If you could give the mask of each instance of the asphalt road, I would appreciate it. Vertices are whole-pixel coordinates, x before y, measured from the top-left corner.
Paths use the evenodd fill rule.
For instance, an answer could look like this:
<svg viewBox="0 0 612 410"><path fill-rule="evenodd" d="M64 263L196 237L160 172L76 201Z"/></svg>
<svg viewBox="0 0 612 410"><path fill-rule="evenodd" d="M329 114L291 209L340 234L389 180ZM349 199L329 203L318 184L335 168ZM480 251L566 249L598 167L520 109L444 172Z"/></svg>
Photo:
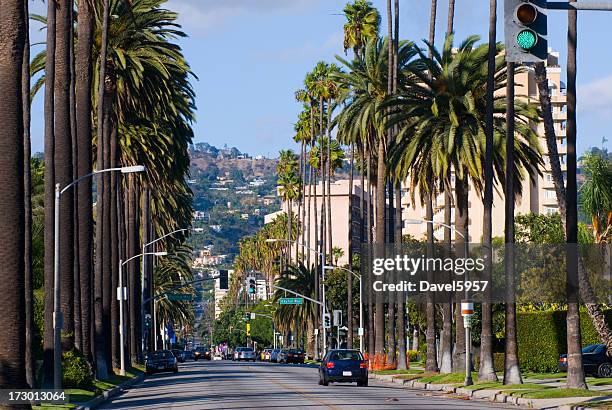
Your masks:
<svg viewBox="0 0 612 410"><path fill-rule="evenodd" d="M516 408L516 406L496 405L486 402L452 398L447 395L400 388L370 380L370 387L358 387L354 384L331 384L327 387L318 385L318 372L316 368L305 365L284 365L264 363L237 363L229 361L200 361L181 364L178 374L167 373L150 376L121 395L106 403L102 408L113 409L279 409L283 408L298 409L328 408L333 409L471 409Z"/></svg>

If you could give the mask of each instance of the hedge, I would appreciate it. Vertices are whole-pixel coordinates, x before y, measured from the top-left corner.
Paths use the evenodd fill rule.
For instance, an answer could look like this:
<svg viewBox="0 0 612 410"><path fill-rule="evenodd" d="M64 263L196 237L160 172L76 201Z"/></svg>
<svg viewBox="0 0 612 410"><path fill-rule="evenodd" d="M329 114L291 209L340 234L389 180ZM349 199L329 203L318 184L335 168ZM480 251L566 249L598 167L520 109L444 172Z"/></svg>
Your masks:
<svg viewBox="0 0 612 410"><path fill-rule="evenodd" d="M548 311L546 312L522 312L517 314L517 335L519 350L519 363L522 371L543 372L553 372L557 370L559 355L567 353L566 335L566 311ZM581 322L582 346L600 342L591 320L586 311L581 311L580 318ZM608 323L612 325L612 309L604 312Z"/></svg>

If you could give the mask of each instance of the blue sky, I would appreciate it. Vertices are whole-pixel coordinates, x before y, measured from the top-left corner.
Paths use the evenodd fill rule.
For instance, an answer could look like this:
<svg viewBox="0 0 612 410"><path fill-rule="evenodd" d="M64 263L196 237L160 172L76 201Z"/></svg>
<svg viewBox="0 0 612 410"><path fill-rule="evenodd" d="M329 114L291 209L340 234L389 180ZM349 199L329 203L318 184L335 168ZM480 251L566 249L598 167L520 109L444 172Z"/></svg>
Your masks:
<svg viewBox="0 0 612 410"><path fill-rule="evenodd" d="M276 156L279 150L296 146L293 142L293 124L301 107L294 99L294 91L301 88L304 75L320 60L333 61L336 54L342 55L342 27L345 20L341 13L347 0L168 0L167 8L180 12L179 20L190 37L181 41L186 56L199 80L194 82L197 98L197 121L194 125L196 142L204 141L220 147L226 144L254 155ZM612 12L579 12L578 65L578 149L579 153L591 146L601 146L602 136L612 140L609 130L612 120L612 57L605 39L612 38ZM455 21L456 38L462 39L471 34L487 38L488 24L488 0L458 0ZM400 0L400 34L403 39L420 40L428 35L430 0ZM549 14L549 45L561 53L561 64L565 68L566 54L567 14L552 10ZM33 151L42 151L43 144L42 92L33 103ZM438 0L436 43L440 46L446 28L447 0ZM498 41L503 41L503 0L498 0ZM386 31L386 0L373 0L383 15L383 27ZM41 12L40 7L32 2L33 12ZM34 32L34 39L40 38L41 32Z"/></svg>

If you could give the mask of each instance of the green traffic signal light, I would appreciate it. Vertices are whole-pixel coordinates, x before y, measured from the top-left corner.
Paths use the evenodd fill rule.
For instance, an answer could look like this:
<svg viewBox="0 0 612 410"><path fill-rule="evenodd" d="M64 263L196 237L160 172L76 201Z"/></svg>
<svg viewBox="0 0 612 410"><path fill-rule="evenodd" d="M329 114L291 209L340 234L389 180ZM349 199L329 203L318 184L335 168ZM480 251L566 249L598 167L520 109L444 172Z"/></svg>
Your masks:
<svg viewBox="0 0 612 410"><path fill-rule="evenodd" d="M531 50L537 43L537 34L533 31L529 29L522 29L518 34L516 38L516 42L519 47L524 50Z"/></svg>

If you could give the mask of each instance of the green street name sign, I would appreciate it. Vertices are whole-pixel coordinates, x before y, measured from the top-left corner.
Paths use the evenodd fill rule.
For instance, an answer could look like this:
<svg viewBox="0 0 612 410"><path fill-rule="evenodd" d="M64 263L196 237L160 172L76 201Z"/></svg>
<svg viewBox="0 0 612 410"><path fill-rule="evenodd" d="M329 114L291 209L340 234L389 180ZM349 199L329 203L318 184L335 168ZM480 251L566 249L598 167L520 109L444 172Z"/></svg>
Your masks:
<svg viewBox="0 0 612 410"><path fill-rule="evenodd" d="M301 305L303 302L303 298L295 297L297 298L282 298L279 300L279 304L284 305Z"/></svg>
<svg viewBox="0 0 612 410"><path fill-rule="evenodd" d="M193 300L193 296L190 294L168 294L167 297L169 300L174 301L191 301Z"/></svg>

